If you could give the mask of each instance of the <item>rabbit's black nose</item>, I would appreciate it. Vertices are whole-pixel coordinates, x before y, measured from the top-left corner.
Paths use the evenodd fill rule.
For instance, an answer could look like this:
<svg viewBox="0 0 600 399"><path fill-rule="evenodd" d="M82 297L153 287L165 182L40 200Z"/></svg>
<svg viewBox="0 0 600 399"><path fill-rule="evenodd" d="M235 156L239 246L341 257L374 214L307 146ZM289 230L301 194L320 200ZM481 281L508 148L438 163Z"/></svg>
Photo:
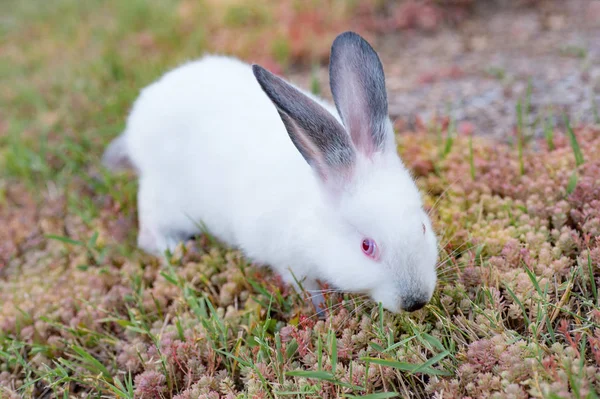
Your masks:
<svg viewBox="0 0 600 399"><path fill-rule="evenodd" d="M401 308L405 311L409 312L413 312L418 310L424 307L427 303L427 301L423 299L419 298L407 298L403 303Z"/></svg>

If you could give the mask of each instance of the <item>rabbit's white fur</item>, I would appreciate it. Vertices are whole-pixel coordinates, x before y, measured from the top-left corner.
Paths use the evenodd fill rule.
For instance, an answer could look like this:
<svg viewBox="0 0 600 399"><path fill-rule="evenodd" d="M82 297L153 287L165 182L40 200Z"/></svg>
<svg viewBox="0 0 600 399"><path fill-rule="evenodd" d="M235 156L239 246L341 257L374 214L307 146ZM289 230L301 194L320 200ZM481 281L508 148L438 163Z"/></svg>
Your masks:
<svg viewBox="0 0 600 399"><path fill-rule="evenodd" d="M420 195L409 173L397 155L391 122L387 116L381 121L385 134L385 151L368 154L357 151L351 175L344 179L321 180L290 139L278 110L262 89L249 65L231 57L208 55L176 68L142 90L130 113L125 131L104 154L106 166L124 163L117 155L125 153L139 174L139 225L138 246L154 255L173 248L182 240L200 232L203 224L213 236L233 247L238 248L252 261L273 267L286 282L295 286L295 277L307 289L317 289L316 280L324 281L343 291L366 293L389 310L396 312L409 307L408 302L429 302L436 283L437 242L428 217L422 208ZM375 238L382 256L378 262L362 253L361 245L365 237ZM326 109L342 127L343 123L335 107L305 91L300 91Z"/></svg>

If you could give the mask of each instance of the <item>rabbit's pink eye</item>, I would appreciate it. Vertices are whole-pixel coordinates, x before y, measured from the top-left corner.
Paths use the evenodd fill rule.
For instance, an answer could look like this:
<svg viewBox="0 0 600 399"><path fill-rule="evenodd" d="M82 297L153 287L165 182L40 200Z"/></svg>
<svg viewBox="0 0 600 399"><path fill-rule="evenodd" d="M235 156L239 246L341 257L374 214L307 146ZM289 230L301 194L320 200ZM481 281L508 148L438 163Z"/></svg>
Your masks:
<svg viewBox="0 0 600 399"><path fill-rule="evenodd" d="M377 246L374 240L373 240L369 238L365 238L362 242L362 249L365 254L366 255L372 258L376 258L377 256Z"/></svg>

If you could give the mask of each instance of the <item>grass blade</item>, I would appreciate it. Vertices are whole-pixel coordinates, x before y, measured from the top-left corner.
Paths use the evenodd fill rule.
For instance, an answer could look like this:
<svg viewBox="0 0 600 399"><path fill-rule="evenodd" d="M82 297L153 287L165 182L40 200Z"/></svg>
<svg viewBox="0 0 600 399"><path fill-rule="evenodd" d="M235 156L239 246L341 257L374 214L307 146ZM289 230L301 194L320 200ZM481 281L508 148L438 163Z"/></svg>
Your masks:
<svg viewBox="0 0 600 399"><path fill-rule="evenodd" d="M409 363L383 359L366 357L367 358L361 358L361 360L380 365L390 367L397 369L401 371L407 372L412 374L417 372L424 374L439 376L448 376L452 375L452 374L443 370L439 370L431 368L430 366L426 366L427 362L420 365L416 364Z"/></svg>
<svg viewBox="0 0 600 399"><path fill-rule="evenodd" d="M112 382L112 378L110 373L106 367L99 361L82 348L74 345L72 348L74 352L76 352L78 356L72 355L70 356L82 362L85 367L91 372L97 374L102 374L108 381Z"/></svg>
<svg viewBox="0 0 600 399"><path fill-rule="evenodd" d="M588 249L587 259L589 275L591 286L592 291L594 298L595 304L598 305L598 295L596 283L595 281L594 270L590 253L590 250Z"/></svg>
<svg viewBox="0 0 600 399"><path fill-rule="evenodd" d="M521 301L518 298L510 287L506 286L505 288L510 295L518 306L521 308L523 315L527 328L530 326L531 322L528 316L525 308Z"/></svg>
<svg viewBox="0 0 600 399"><path fill-rule="evenodd" d="M525 173L524 165L523 150L524 142L523 144L524 138L524 130L523 113L521 100L519 100L516 105L517 121L517 142L519 165L519 170L521 175Z"/></svg>
<svg viewBox="0 0 600 399"><path fill-rule="evenodd" d="M549 150L552 151L555 149L554 140L554 128L553 123L551 117L548 117L545 124L544 129L544 134L548 147Z"/></svg>
<svg viewBox="0 0 600 399"><path fill-rule="evenodd" d="M354 395L345 395L344 397L348 398L352 398L373 399L379 399L394 398L399 396L400 395L396 392L380 392L382 393L377 393L365 395L356 396Z"/></svg>
<svg viewBox="0 0 600 399"><path fill-rule="evenodd" d="M86 246L84 245L86 244L81 241L76 240L66 237L54 235L46 235L45 237L48 239L54 240L69 244L80 246Z"/></svg>
<svg viewBox="0 0 600 399"><path fill-rule="evenodd" d="M329 381L331 382L335 380L334 376L331 373L324 371L300 370L294 371L289 371L284 374L287 376L292 376L308 378L319 380Z"/></svg>
<svg viewBox="0 0 600 399"><path fill-rule="evenodd" d="M569 138L574 154L577 168L585 162L580 146L570 124L569 118L565 115L564 118Z"/></svg>
<svg viewBox="0 0 600 399"><path fill-rule="evenodd" d="M474 158L473 143L473 139L471 134L469 137L469 155L470 173L472 180L475 180L476 175L475 170Z"/></svg>
<svg viewBox="0 0 600 399"><path fill-rule="evenodd" d="M573 193L577 185L578 179L577 171L573 171L571 175L567 184L566 191L567 195L569 195Z"/></svg>
<svg viewBox="0 0 600 399"><path fill-rule="evenodd" d="M420 366L414 371L416 373L423 369L427 369L431 367L433 364L437 363L446 357L451 353L447 350L431 358Z"/></svg>
<svg viewBox="0 0 600 399"><path fill-rule="evenodd" d="M332 373L334 373L335 375L338 360L337 345L337 339L334 331L330 329L331 353L331 357Z"/></svg>
<svg viewBox="0 0 600 399"><path fill-rule="evenodd" d="M321 85L318 76L318 64L314 64L311 70L311 91L313 94L318 96L321 95Z"/></svg>

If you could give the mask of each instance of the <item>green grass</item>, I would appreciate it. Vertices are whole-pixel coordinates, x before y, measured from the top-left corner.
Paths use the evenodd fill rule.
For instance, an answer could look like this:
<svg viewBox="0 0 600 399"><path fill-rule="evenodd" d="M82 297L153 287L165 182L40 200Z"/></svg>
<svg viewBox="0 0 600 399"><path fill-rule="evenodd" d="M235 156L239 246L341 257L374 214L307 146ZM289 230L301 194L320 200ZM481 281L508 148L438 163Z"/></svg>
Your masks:
<svg viewBox="0 0 600 399"><path fill-rule="evenodd" d="M201 8L209 2L189 3L163 0L19 2L12 0L0 4L1 62L0 113L0 305L0 397L176 397L182 398L213 397L305 398L324 397L431 397L444 391L444 397L597 397L600 354L600 305L598 301L600 234L597 182L600 135L595 129L567 125L565 133L547 122L544 137L547 149L531 150L527 132L531 87L520 111L518 150L476 137L460 137L451 118L447 126L435 125L430 133L401 134L399 152L416 177L440 238L439 286L429 306L413 314L392 315L364 298L332 291L325 294L328 306L325 320L320 320L308 299L284 286L276 275L249 263L242 255L224 247L206 234L160 260L136 250L136 179L131 174L111 175L101 168L98 161L107 143L122 131L126 115L140 89L180 62L198 56L212 45L207 38L221 24L248 31L247 39L278 20L261 8ZM286 65L296 56L286 35L277 37L266 48L272 58ZM313 68L310 90L323 90Z"/></svg>

